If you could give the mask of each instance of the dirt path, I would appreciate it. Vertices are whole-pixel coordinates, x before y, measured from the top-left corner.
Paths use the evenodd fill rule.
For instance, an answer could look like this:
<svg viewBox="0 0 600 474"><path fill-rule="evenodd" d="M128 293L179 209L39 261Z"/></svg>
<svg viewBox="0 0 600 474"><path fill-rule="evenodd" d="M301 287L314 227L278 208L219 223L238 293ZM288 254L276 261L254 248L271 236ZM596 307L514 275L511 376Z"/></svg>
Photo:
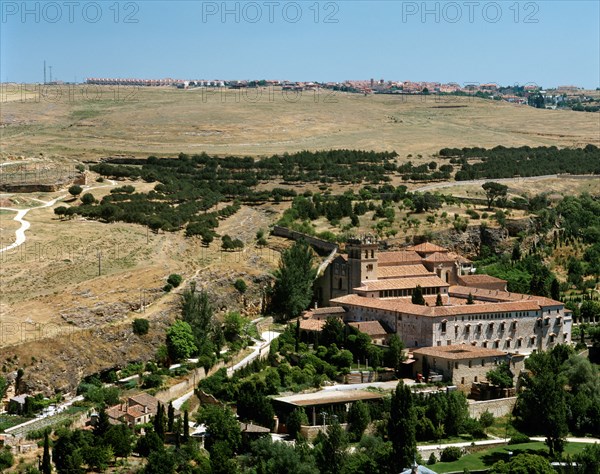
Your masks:
<svg viewBox="0 0 600 474"><path fill-rule="evenodd" d="M63 199L69 195L65 194L47 202L36 199L35 200L43 203L42 205L18 210L12 208L0 207L1 210L17 212L16 216L12 219L22 224L15 232L16 239L14 243L1 249L0 252L1 253L11 250L21 245L26 242L26 237L25 233L30 227L30 222L26 221L24 218L29 211L36 209L40 209L53 206L58 201ZM116 181L108 180L110 184L102 186L96 186L92 187L88 186L83 186L83 191L90 191L94 189L116 186L117 185Z"/></svg>

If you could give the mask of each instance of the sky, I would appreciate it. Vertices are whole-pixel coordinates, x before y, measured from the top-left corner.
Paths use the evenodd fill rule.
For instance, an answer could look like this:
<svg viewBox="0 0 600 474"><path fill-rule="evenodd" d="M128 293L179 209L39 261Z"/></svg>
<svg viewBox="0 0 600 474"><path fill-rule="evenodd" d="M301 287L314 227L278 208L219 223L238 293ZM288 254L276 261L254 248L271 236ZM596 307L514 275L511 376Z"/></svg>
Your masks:
<svg viewBox="0 0 600 474"><path fill-rule="evenodd" d="M593 89L600 87L600 1L427 1L291 1L271 0L245 1L77 1L0 1L0 80L4 82L43 82L43 60L52 68L52 79L81 83L88 77L207 79L241 80L248 79L269 79L311 81L342 81L350 79L379 79L468 83L535 84L545 88L570 84Z"/></svg>

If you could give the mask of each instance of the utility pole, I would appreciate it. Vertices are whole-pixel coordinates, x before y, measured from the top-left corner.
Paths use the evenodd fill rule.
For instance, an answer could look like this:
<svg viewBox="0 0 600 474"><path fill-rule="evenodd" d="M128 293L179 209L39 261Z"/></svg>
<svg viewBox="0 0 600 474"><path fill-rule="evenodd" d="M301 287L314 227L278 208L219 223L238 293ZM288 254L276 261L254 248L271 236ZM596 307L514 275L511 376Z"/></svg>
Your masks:
<svg viewBox="0 0 600 474"><path fill-rule="evenodd" d="M52 83L52 66L49 66L49 82Z"/></svg>
<svg viewBox="0 0 600 474"><path fill-rule="evenodd" d="M97 252L98 262L98 276L102 275L101 274L101 264L102 252L100 251Z"/></svg>

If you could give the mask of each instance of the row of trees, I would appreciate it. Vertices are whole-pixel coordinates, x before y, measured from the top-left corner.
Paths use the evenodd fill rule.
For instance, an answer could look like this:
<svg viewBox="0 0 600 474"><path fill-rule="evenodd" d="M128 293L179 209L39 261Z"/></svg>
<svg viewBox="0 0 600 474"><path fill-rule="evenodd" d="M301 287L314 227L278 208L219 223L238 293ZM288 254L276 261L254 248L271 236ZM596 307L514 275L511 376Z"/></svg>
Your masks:
<svg viewBox="0 0 600 474"><path fill-rule="evenodd" d="M600 174L600 150L594 145L590 144L583 148L567 149L559 149L555 146L533 148L526 146L515 148L500 146L491 149L475 148L452 149L448 148L440 150L439 156L451 158L450 162L462 164L461 169L454 174L456 181L489 178L509 178L517 176L534 176L563 173L576 174ZM468 159L478 159L475 163L469 164Z"/></svg>

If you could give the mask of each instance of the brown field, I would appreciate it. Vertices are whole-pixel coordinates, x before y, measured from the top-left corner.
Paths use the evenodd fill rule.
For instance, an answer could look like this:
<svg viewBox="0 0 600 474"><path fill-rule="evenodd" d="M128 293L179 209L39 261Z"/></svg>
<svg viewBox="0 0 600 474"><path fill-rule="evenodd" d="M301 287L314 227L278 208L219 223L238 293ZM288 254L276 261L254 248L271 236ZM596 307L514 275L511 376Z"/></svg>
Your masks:
<svg viewBox="0 0 600 474"><path fill-rule="evenodd" d="M61 91L42 99L32 85L28 92L20 94L4 87L1 115L3 155L44 156L74 159L95 159L108 155L173 155L179 152L248 155L261 155L310 149L352 148L396 151L403 157L409 154L431 155L445 147L481 146L486 147L531 145L581 146L590 143L600 144L600 114L544 110L501 102L464 97L417 97L346 94L327 91L305 92L299 98L286 97L279 91L261 90L259 96L252 96L254 92L163 89L134 89L87 86L61 86Z"/></svg>
<svg viewBox="0 0 600 474"><path fill-rule="evenodd" d="M599 114L549 111L478 99L451 97L440 101L433 98L376 96L306 93L296 102L285 100L279 91L253 102L233 91L208 95L200 90L149 89L116 91L103 87L99 95L83 101L79 91L61 99L43 100L33 88L25 94L3 90L0 109L1 157L3 162L20 158L71 167L82 160L94 160L110 155L171 156L180 152L249 155L253 156L309 149L354 148L397 151L403 159L411 153L416 161L428 159L443 147L544 145L579 146L589 143L600 145ZM186 239L182 233L155 234L140 226L121 223L107 224L79 219L60 221L52 211L58 205L77 205L68 198L52 207L31 210L26 218L31 224L25 245L0 255L0 330L7 324L55 323L75 328L116 323L139 315L140 298L153 303L147 314L166 308L178 298L174 293L164 295L161 289L170 272L198 279L201 286L218 283L226 286L241 272L250 279L275 267L278 253L256 248L252 243L258 228L268 229L288 204L243 207L238 213L222 222L217 232L241 239L247 244L244 253L221 253L219 238L206 250L196 239ZM596 180L579 180L574 183L564 180L520 184L517 179L510 187L511 194L552 188L559 192L573 192L595 187ZM27 208L66 194L64 190L55 194L0 194L0 207ZM0 211L0 238L3 247L14 241L14 212ZM430 225L421 215L418 233L439 230L452 224L439 217ZM478 198L480 186L463 186L441 190ZM407 212L398 209L396 217L397 239L414 234L415 230L397 226ZM22 342L23 334L8 334L0 331L0 346ZM91 174L90 186L105 186L91 191L99 200L113 185L94 183L95 176ZM361 218L361 230L369 231L374 223L369 213ZM326 221L317 221L317 229L341 232L341 228L331 229ZM465 206L439 210L464 215ZM153 184L133 183L138 190L149 190ZM271 237L270 246L280 248L283 243ZM98 274L98 252L102 252L100 277Z"/></svg>

